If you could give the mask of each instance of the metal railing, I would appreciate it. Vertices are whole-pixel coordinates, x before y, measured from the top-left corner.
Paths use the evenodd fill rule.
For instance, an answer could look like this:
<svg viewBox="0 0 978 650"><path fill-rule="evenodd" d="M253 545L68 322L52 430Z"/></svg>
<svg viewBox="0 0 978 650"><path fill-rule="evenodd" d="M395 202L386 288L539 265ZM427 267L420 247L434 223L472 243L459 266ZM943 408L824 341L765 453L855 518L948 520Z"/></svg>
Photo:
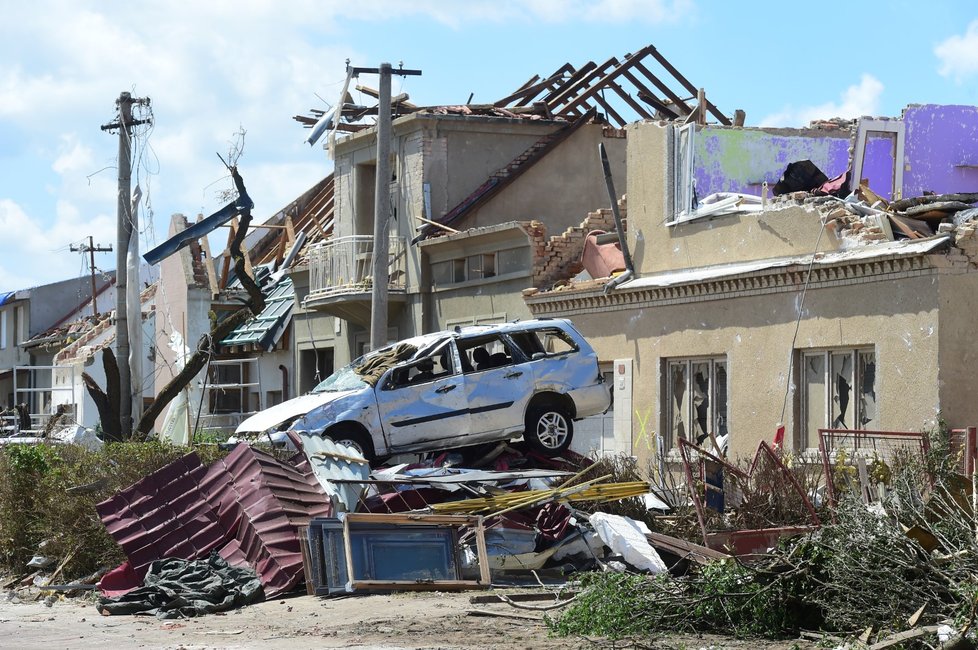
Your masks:
<svg viewBox="0 0 978 650"><path fill-rule="evenodd" d="M372 290L373 258L373 236L368 235L333 238L313 246L308 254L310 274L310 282L309 299L325 298L345 294L368 292ZM405 238L391 236L389 243L389 281L388 286L390 290L401 291L405 290Z"/></svg>

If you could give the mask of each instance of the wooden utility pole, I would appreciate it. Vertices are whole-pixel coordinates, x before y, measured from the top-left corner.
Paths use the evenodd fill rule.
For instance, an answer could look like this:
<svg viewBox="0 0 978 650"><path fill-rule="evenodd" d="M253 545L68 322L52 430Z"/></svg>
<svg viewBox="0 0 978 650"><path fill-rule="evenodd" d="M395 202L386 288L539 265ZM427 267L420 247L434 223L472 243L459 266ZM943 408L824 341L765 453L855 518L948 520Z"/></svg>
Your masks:
<svg viewBox="0 0 978 650"><path fill-rule="evenodd" d="M391 114L391 75L412 76L421 76L421 70L406 70L401 67L394 71L389 63L381 63L379 68L352 68L349 76L357 76L361 73L379 74L375 202L373 249L370 346L373 351L387 344L389 264L389 233L391 172L390 164ZM342 108L337 112L337 121Z"/></svg>
<svg viewBox="0 0 978 650"><path fill-rule="evenodd" d="M150 122L147 120L133 120L132 105L149 105L150 98L134 98L127 92L122 92L116 103L119 110L119 121L101 126L103 132L118 129L119 141L118 166L116 295L116 356L118 360L121 398L120 413L121 435L123 439L129 439L132 431L132 386L129 360L130 354L128 328L127 280L126 275L129 242L133 231L138 229L133 217L131 198L131 130L133 126Z"/></svg>
<svg viewBox="0 0 978 650"><path fill-rule="evenodd" d="M91 296L93 316L97 316L99 314L96 297L96 286L94 253L99 252L112 252L112 246L105 247L93 245L93 236L88 236L88 245L82 244L78 246L70 245L70 251L75 252L89 253L90 257L91 287Z"/></svg>

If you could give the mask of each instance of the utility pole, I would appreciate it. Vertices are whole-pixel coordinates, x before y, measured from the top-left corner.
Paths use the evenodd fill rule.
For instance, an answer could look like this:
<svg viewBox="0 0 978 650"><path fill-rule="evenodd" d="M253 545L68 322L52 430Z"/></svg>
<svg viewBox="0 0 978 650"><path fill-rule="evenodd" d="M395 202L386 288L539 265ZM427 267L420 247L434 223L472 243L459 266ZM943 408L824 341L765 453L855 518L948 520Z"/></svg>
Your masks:
<svg viewBox="0 0 978 650"><path fill-rule="evenodd" d="M129 243L132 233L138 227L134 222L131 204L131 127L149 122L149 120L133 120L132 105L149 105L150 98L134 98L127 92L122 92L116 102L119 112L119 120L101 127L104 132L118 129L119 139L118 167L116 297L116 350L120 379L120 431L123 439L129 439L132 431L132 385L130 372L128 323L127 284L126 274Z"/></svg>
<svg viewBox="0 0 978 650"><path fill-rule="evenodd" d="M379 75L375 201L372 279L370 347L373 351L387 344L389 264L389 233L391 172L390 164L391 114L391 74L406 76L421 76L422 70L393 69L390 63L381 63L379 68L352 68L350 76L357 76L362 73ZM336 116L337 122L342 114L342 104Z"/></svg>
<svg viewBox="0 0 978 650"><path fill-rule="evenodd" d="M88 236L88 245L82 244L78 246L70 245L70 251L75 252L89 253L90 257L91 287L91 296L93 316L97 316L99 314L96 297L96 286L94 253L99 252L112 252L112 246L104 247L100 245L93 245L93 236Z"/></svg>

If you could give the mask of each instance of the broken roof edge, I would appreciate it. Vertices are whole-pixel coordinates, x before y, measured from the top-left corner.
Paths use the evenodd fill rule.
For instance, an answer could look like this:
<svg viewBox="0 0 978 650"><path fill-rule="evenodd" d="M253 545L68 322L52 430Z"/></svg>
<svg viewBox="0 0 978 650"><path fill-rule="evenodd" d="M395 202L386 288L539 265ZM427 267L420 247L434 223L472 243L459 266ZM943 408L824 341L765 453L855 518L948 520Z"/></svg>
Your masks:
<svg viewBox="0 0 978 650"><path fill-rule="evenodd" d="M885 242L868 246L860 246L833 251L744 262L740 262L657 273L628 281L619 286L619 291L650 288L658 288L718 279L726 279L774 268L797 266L818 265L829 265L893 257L909 257L929 253L951 241L951 236L941 234L927 239Z"/></svg>
<svg viewBox="0 0 978 650"><path fill-rule="evenodd" d="M950 235L941 234L927 239L894 241L833 251L741 262L654 273L635 278L618 286L612 295L626 294L638 291L674 288L721 280L731 280L748 277L761 272L776 269L840 266L847 264L888 259L922 257L952 242ZM524 300L528 306L539 305L554 300L566 300L603 295L602 288L609 281L607 277L545 291L529 289L524 292Z"/></svg>
<svg viewBox="0 0 978 650"><path fill-rule="evenodd" d="M419 241L418 245L423 249L428 249L451 246L453 244L461 244L471 239L476 238L488 241L502 240L507 239L507 235L513 235L519 233L529 238L533 236L529 230L535 222L527 220L514 220L502 223L469 228L450 233L446 232L443 234Z"/></svg>
<svg viewBox="0 0 978 650"><path fill-rule="evenodd" d="M395 136L399 130L409 131L413 128L422 128L421 122L436 122L441 126L447 123L470 124L484 123L497 125L502 124L518 125L523 128L531 126L537 127L566 125L573 120L561 118L548 119L542 118L535 119L485 115L477 114L468 115L445 114L420 111L400 116L392 120L392 132ZM376 125L372 125L336 141L334 152L334 160L347 149L355 146L351 143L356 143L355 149L376 139L377 129Z"/></svg>

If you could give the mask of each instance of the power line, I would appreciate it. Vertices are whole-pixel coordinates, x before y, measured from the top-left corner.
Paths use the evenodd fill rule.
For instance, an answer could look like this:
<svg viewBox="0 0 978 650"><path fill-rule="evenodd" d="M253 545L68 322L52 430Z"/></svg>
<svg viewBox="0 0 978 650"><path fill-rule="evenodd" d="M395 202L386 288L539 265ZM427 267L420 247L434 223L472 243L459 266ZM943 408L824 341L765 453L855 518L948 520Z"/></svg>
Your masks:
<svg viewBox="0 0 978 650"><path fill-rule="evenodd" d="M96 280L95 273L96 269L94 255L97 252L112 252L112 245L105 247L93 244L93 240L92 236L88 236L88 244L70 245L69 250L73 252L89 253L90 259L91 283L91 297L93 316L97 316L99 313L97 305L97 299Z"/></svg>

